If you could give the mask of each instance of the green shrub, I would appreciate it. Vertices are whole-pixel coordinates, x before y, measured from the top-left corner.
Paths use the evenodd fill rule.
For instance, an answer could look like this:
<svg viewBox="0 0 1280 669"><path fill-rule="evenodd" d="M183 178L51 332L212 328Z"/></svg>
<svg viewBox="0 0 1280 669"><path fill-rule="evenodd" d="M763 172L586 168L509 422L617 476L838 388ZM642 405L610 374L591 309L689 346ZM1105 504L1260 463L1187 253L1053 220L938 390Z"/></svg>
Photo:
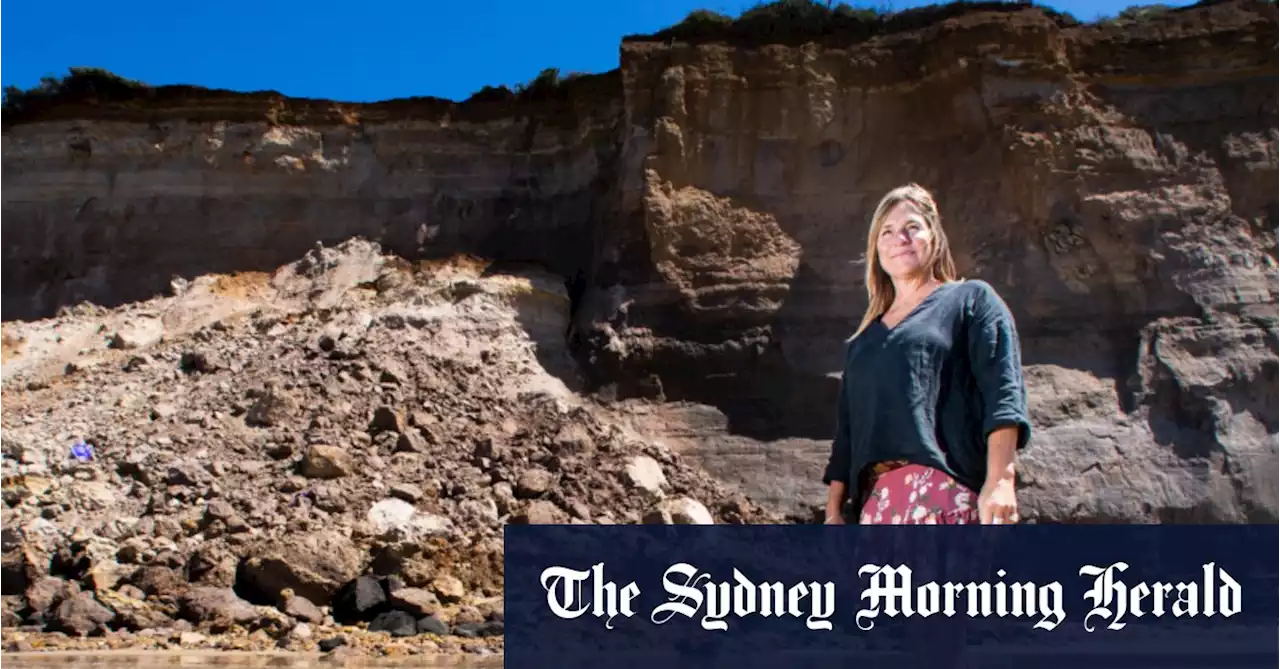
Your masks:
<svg viewBox="0 0 1280 669"><path fill-rule="evenodd" d="M577 80L591 76L585 73L573 72L562 76L558 68L545 68L529 82L518 84L513 89L506 86L485 86L468 98L465 102L501 102L517 100L544 99L564 96L568 90L568 86Z"/></svg>
<svg viewBox="0 0 1280 669"><path fill-rule="evenodd" d="M534 79L527 83L516 85L515 94L520 97L541 97L554 91L560 85L561 80L558 68L545 68Z"/></svg>
<svg viewBox="0 0 1280 669"><path fill-rule="evenodd" d="M707 25L712 26L729 24L733 22L733 17L710 10L704 9L698 9L689 13L680 25Z"/></svg>
<svg viewBox="0 0 1280 669"><path fill-rule="evenodd" d="M917 29L962 14L979 11L1018 11L1030 5L1030 0L957 0L895 12L890 11L887 0L876 8L852 6L848 3L816 0L774 0L752 6L735 19L705 9L692 12L680 23L650 35L629 35L623 41L677 41L695 43L715 41L748 45L771 43L795 45L815 41L821 42L852 43L880 35ZM1036 7L1062 24L1073 25L1077 23L1071 16L1043 7Z"/></svg>
<svg viewBox="0 0 1280 669"><path fill-rule="evenodd" d="M14 86L4 87L2 107L6 114L21 113L64 102L77 101L92 98L103 101L114 101L131 99L140 92L149 88L144 83L124 78L101 68L71 67L68 75L61 78L45 75L37 86L24 90Z"/></svg>

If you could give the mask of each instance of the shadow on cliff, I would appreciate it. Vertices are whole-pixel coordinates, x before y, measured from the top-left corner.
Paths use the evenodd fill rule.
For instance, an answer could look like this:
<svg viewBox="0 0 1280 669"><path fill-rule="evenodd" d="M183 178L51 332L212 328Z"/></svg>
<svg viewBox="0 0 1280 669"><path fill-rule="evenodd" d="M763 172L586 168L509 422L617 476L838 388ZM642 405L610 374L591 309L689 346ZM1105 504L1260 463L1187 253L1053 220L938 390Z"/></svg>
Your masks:
<svg viewBox="0 0 1280 669"><path fill-rule="evenodd" d="M1145 86L1093 84L1089 92L1116 111L1131 119L1132 126L1147 131L1158 155L1173 164L1186 160L1186 156L1207 156L1218 169L1231 200L1232 213L1260 224L1263 231L1274 231L1277 220L1276 170L1274 156L1268 163L1258 158L1267 154L1267 138L1274 136L1280 97L1275 85L1275 69L1270 74L1202 85L1164 86ZM1187 118L1196 119L1195 123L1186 122ZM1140 173L1133 178L1145 178Z"/></svg>
<svg viewBox="0 0 1280 669"><path fill-rule="evenodd" d="M331 249L352 238L364 238L379 244L385 253L411 259L419 256L410 226L387 224L373 217L361 217L340 231L322 230L297 219L309 208L299 201L285 207L290 213L269 226L245 225L243 219L217 212L212 198L202 198L187 225L162 225L152 216L130 210L123 219L110 203L91 197L81 205L73 220L53 228L58 233L46 242L40 235L52 234L15 215L5 220L3 233L14 241L5 247L2 276L5 284L3 320L33 320L54 317L61 309L86 302L110 309L171 294L173 279L192 281L202 276L247 273L271 274L303 257L318 244Z"/></svg>
<svg viewBox="0 0 1280 669"><path fill-rule="evenodd" d="M593 386L616 383L619 396L695 402L715 407L726 416L728 433L765 441L793 438L827 441L833 436L845 341L854 332L867 303L860 271L851 267L862 255L862 234L843 240L816 238L799 230L813 222L778 214L778 225L793 239L810 237L801 249L789 292L765 325L727 332L712 325L698 326L697 316L669 303L660 314L633 311L612 324L615 329L638 326L651 328L657 339L648 360L638 364L616 359L598 365L582 359L583 368L593 375ZM1038 319L1026 310L1037 291L984 272L966 271L963 278L986 280L1007 300L1020 330L1024 365L1050 365L1086 373L1114 384L1118 412L1128 414L1138 408L1135 384L1141 322L1122 319L1082 326L1079 318ZM1017 252L1027 241L1016 235L994 252L1014 263L1012 276L1044 276L1043 272L1022 271L1018 263L1036 261ZM846 284L816 271L811 262L819 246L827 264L851 263ZM576 342L574 350L596 355L611 346L610 342ZM852 215L852 220L862 222L870 213ZM753 211L769 211L753 202Z"/></svg>
<svg viewBox="0 0 1280 669"><path fill-rule="evenodd" d="M581 294L581 271L573 273L577 280L562 281L562 275L547 270L541 263L499 260L491 262L481 275L487 277L500 275L526 277L530 282L530 290L516 292L512 301L517 322L532 344L535 359L545 372L559 380L571 392L583 392L584 378L569 348L567 333L576 303L576 297Z"/></svg>
<svg viewBox="0 0 1280 669"><path fill-rule="evenodd" d="M87 302L110 309L171 294L171 284L174 279L190 281L205 275L245 273L273 273L281 266L299 258L316 245L314 240L259 252L194 254L189 258L158 267L154 260L128 258L126 253L96 253L92 243L86 242L84 251L69 252L56 258L24 258L7 255L4 259L4 284L23 288L20 293L4 292L0 316L5 321L31 321L55 317L61 310ZM321 240L325 246L334 246L349 237ZM94 264L102 256L111 257L109 264Z"/></svg>
<svg viewBox="0 0 1280 669"><path fill-rule="evenodd" d="M836 301L830 279L820 275L805 259L806 251L801 243L796 271L776 310L762 320L750 308L740 311L695 311L687 297L653 273L647 242L626 249L631 256L624 277L617 279L636 302L621 308L598 304L585 308L593 319L607 313L607 323L579 322L580 329L571 334L571 346L589 380L589 389L617 397L692 402L713 407L724 415L728 434L766 441L790 438L829 440L833 434L844 341L861 315L862 304L851 304L835 316L812 307ZM800 216L788 221L758 203L734 202L734 206L773 214L782 233L795 240L802 228L813 224ZM575 295L590 301L615 289L598 283ZM638 220L631 225L638 233L645 225Z"/></svg>
<svg viewBox="0 0 1280 669"><path fill-rule="evenodd" d="M769 342L760 348L754 358L726 378L727 391L721 401L712 400L727 416L730 432L761 440L793 438L828 440L835 434L837 403L842 372L845 340L855 329L865 306L865 298L861 296L861 282L857 286L858 299L852 303L836 302L834 287L806 262L806 251L802 249L797 271L788 294L768 324ZM813 304L820 303L841 303L841 314L816 316ZM787 234L795 235L790 226L779 220Z"/></svg>

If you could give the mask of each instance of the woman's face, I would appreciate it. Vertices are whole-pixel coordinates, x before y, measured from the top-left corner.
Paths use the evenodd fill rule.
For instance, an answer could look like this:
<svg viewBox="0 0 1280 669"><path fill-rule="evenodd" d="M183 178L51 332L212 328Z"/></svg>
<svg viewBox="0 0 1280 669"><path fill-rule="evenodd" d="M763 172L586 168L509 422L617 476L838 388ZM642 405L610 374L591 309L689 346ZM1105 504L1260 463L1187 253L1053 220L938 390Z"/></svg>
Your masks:
<svg viewBox="0 0 1280 669"><path fill-rule="evenodd" d="M890 209L879 232L877 244L880 265L889 276L897 278L911 276L923 270L929 254L932 237L929 227L924 216L914 204L905 201L899 203Z"/></svg>

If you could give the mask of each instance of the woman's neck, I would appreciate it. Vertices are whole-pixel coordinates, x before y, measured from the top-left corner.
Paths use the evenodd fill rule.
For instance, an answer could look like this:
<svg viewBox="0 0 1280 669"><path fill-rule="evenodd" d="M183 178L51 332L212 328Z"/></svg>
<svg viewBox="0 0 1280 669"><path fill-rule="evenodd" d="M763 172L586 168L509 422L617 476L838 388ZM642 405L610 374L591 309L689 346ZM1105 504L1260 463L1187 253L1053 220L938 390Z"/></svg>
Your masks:
<svg viewBox="0 0 1280 669"><path fill-rule="evenodd" d="M932 276L926 275L921 276L899 279L894 279L894 297L892 307L902 305L913 305L942 283Z"/></svg>

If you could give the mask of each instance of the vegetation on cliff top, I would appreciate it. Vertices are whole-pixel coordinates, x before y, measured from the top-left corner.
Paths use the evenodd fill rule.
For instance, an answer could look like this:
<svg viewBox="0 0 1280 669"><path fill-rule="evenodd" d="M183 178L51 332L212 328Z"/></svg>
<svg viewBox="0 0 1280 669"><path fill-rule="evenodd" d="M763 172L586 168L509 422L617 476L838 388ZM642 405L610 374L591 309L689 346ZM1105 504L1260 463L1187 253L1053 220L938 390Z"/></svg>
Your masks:
<svg viewBox="0 0 1280 669"><path fill-rule="evenodd" d="M740 44L784 44L793 45L811 42L838 41L842 43L857 42L877 36L920 29L957 16L977 12L1017 12L1035 8L1063 26L1081 25L1081 21L1069 14L1036 4L1031 0L956 0L897 11L855 7L847 3L830 0L775 0L757 4L735 18L706 9L694 10L680 23L651 34L625 36L623 42L665 41L694 43L721 42ZM1098 19L1098 24L1120 24L1142 21L1176 9L1164 4L1133 5L1112 18ZM1194 6L1216 4L1225 0L1203 0Z"/></svg>
<svg viewBox="0 0 1280 669"><path fill-rule="evenodd" d="M107 102L117 99L128 99L135 96L145 85L139 82L125 78L100 68L71 67L67 76L61 78L50 75L43 76L37 86L25 90L14 86L6 86L3 91L3 109L5 113L19 111L50 102L65 99L80 99L91 97Z"/></svg>
<svg viewBox="0 0 1280 669"><path fill-rule="evenodd" d="M575 72L562 76L557 68L545 68L535 78L526 83L518 84L513 90L504 85L494 86L485 86L468 98L466 102L491 101L508 101L538 99L553 97L564 91L568 83L591 75Z"/></svg>
<svg viewBox="0 0 1280 669"><path fill-rule="evenodd" d="M1072 15L1034 4L1033 0L957 0L899 11L859 8L832 0L774 0L751 7L735 18L706 9L692 11L682 22L652 34L625 36L623 42L657 41L698 43L721 42L740 44L795 44L836 41L847 44L878 36L922 28L950 18L974 12L1015 12L1035 8L1065 27L1080 24ZM3 90L3 126L39 117L50 108L65 104L117 105L130 102L148 102L160 99L231 95L286 97L273 91L246 93L215 90L197 86L150 86L98 68L72 67L66 77L44 76L38 86L24 90L12 85ZM598 75L575 73L562 76L556 68L546 68L528 83L515 86L485 86L460 104L491 106L506 103L568 99L573 88L592 88L594 82L612 78L617 71ZM1098 23L1120 24L1141 22L1165 13L1227 2L1233 0L1202 0L1195 5L1179 10L1163 4L1136 5ZM380 104L422 104L446 107L457 103L435 98L420 97L388 101ZM281 122L305 122L304 118L281 118Z"/></svg>
<svg viewBox="0 0 1280 669"><path fill-rule="evenodd" d="M266 97L277 98L288 97L274 91L240 92L185 85L153 86L123 77L101 68L72 67L64 77L45 75L37 86L26 90L11 85L3 90L3 126L43 117L49 110L60 105L137 106L168 100L182 100L188 104L194 99L234 96L244 98ZM403 98L374 104L389 106L414 105L416 109L429 110L433 108L443 110L456 104L504 109L506 103L567 101L576 90L597 88L601 79L611 79L612 74L600 75L572 73L562 76L557 68L546 68L530 81L511 88L504 86L486 86L461 103L430 97ZM282 123L314 123L316 113L332 112L332 101L291 98L286 109L275 112L272 120Z"/></svg>

